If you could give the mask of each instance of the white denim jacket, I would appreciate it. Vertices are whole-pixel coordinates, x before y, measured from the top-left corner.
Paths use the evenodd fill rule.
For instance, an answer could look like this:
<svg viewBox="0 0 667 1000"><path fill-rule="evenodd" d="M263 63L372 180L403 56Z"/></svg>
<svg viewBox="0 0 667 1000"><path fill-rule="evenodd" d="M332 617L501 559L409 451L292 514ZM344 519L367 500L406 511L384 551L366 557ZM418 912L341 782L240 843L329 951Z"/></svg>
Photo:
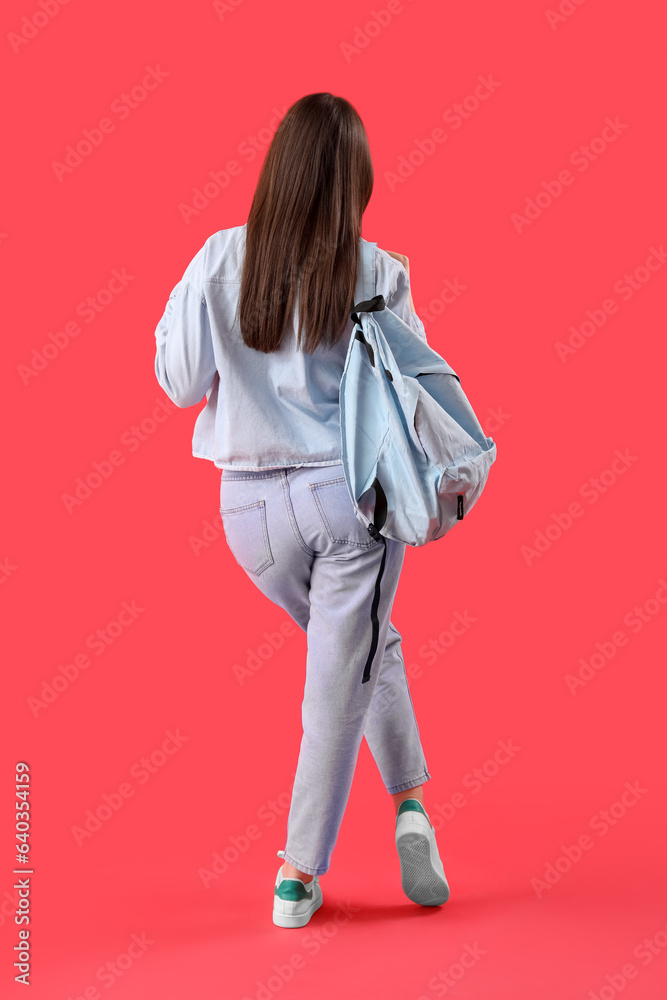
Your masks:
<svg viewBox="0 0 667 1000"><path fill-rule="evenodd" d="M179 408L199 404L206 395L206 404L196 418L192 442L192 456L210 460L220 469L257 470L291 466L322 466L341 459L339 388L353 324L349 317L345 333L333 348L318 346L312 356L296 349L297 302L293 319L284 332L280 350L268 354L246 347L234 318L238 300L245 246L246 224L214 232L193 258L170 294L156 331L155 373L160 386ZM426 341L423 323L409 306L409 277L403 265L378 247L375 254L375 292L384 296L387 305Z"/></svg>

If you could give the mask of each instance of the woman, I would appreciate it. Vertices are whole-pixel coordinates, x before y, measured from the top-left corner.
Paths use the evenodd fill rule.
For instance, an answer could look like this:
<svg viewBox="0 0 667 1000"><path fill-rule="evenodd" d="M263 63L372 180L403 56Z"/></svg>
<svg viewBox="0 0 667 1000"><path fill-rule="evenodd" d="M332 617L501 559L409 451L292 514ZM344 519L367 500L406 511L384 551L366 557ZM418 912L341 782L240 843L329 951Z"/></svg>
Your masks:
<svg viewBox="0 0 667 1000"><path fill-rule="evenodd" d="M318 876L327 872L350 791L362 735L366 740L395 806L396 836L404 892L421 905L440 905L449 898L449 889L423 798L423 783L430 778L408 687L399 632L389 619L406 545L388 538L380 599L376 666L368 683L358 684L368 647L371 603L383 549L357 519L343 474L338 391L352 329L351 308L360 298L361 219L372 194L373 171L366 131L351 103L326 92L301 97L285 114L268 149L246 224L213 233L195 256L171 294L156 331L156 377L176 406L187 407L207 400L194 425L193 455L210 460L221 470L220 512L227 542L235 558L255 585L294 619L307 635L306 675L302 708L303 733L288 819L284 861L275 881L273 921L283 927L303 927L323 901ZM426 341L423 324L414 311L406 256L376 248L375 287L391 308Z"/></svg>

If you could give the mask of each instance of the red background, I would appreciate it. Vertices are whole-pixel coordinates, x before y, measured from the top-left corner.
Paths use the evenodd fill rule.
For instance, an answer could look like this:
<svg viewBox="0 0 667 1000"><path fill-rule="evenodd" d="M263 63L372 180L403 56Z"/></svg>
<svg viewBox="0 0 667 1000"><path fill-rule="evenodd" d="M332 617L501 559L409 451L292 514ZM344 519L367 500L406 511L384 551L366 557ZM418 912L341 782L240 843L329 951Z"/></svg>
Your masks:
<svg viewBox="0 0 667 1000"><path fill-rule="evenodd" d="M360 998L579 998L663 1000L667 993L665 882L664 717L665 550L663 452L656 405L664 390L664 268L641 269L667 236L664 187L664 41L654 4L564 3L561 19L550 24L548 2L443 4L430 0L388 4L237 1L233 6L69 3L26 29L42 6L11 0L3 8L4 186L0 249L5 277L3 518L4 712L0 804L0 976L2 997L24 995L14 977L14 764L26 760L31 768L31 996L36 1000L112 994L113 998ZM271 922L272 893L300 740L305 637L297 628L242 685L233 671L287 621L236 566L219 528L219 471L190 454L196 407L151 421L158 401L170 405L154 376L155 328L174 284L210 233L245 222L275 113L305 94L324 89L351 99L368 128L376 184L362 235L410 258L413 295L430 343L452 364L499 455L475 513L437 544L408 552L394 610L431 777L424 790L452 893L446 907L417 907L401 891L392 806L365 743L318 914L301 930L277 929ZM79 332L25 377L55 335L124 268L133 279ZM179 208L231 159L243 169L186 224ZM53 164L106 116L116 127L59 181ZM73 831L127 781L134 792L79 847ZM518 232L512 217L568 167L574 179ZM66 664L88 649L91 663L37 714L30 707ZM619 307L562 362L556 348L609 298ZM440 126L448 136L393 191L387 176ZM142 609L100 656L85 645L89 635L119 618L124 600ZM124 460L69 513L63 498L116 450ZM456 611L476 618L469 630L432 663L422 648L447 628ZM169 73L124 119L110 109L140 82L150 65ZM456 129L442 114L474 93L480 74L500 84ZM466 776L492 759L502 740L521 749L474 793ZM135 765L159 750L169 730L188 738L143 781ZM125 953L134 934L151 942L144 951L101 981L97 970ZM633 805L616 806L605 834L596 818L621 800L627 781L644 789ZM565 681L598 651L598 670L572 694ZM200 875L224 850L232 861L206 888ZM569 868L564 851L587 833L591 844ZM446 280L466 287L453 303L437 306ZM608 117L626 126L611 142L598 144ZM549 545L531 559L524 553L551 524ZM243 153L248 136L258 136L262 151L251 161ZM467 801L449 819L445 806L458 791ZM479 957L467 968L456 964L468 945ZM615 283L637 272L631 296ZM632 459L611 473L617 449ZM640 628L625 616L644 607Z"/></svg>

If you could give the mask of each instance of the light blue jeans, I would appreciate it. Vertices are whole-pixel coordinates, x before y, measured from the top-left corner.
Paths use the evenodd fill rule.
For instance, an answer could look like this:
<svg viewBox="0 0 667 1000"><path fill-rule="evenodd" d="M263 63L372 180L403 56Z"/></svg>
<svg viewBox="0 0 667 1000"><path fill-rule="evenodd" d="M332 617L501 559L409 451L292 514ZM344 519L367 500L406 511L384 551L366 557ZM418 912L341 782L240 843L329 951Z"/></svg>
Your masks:
<svg viewBox="0 0 667 1000"><path fill-rule="evenodd" d="M396 793L430 780L407 680L401 646L401 634L389 620L406 548L404 543L386 538L386 559L380 586L378 643L369 682L360 682L371 644L371 612L375 583L383 553L383 544L373 539L357 518L347 490L341 461L325 466L297 466L261 471L221 470L220 512L229 549L252 581L274 603L283 608L308 635L302 719L303 732L287 824L285 860L302 872L319 875L327 873L349 795L362 736L366 739L388 793Z"/></svg>

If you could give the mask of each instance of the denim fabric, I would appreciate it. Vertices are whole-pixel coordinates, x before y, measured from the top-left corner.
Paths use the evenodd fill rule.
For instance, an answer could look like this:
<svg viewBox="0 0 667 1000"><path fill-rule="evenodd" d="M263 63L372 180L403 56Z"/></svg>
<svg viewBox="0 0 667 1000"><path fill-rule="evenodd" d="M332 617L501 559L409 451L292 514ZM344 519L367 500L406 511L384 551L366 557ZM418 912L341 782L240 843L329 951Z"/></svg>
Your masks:
<svg viewBox="0 0 667 1000"><path fill-rule="evenodd" d="M267 354L246 347L235 315L240 291L246 231L246 224L215 232L198 251L171 292L155 332L156 342L155 372L159 384L176 405L187 408L207 399L196 420L192 440L192 455L212 461L218 469L267 469L298 465L323 465L341 459L339 388L354 322L349 317L343 335L333 348L319 346L311 356L297 349L298 303L278 351ZM377 246L374 256L376 292L426 342L423 323L409 307L409 277L403 265ZM360 265L355 302L361 301L362 269Z"/></svg>
<svg viewBox="0 0 667 1000"><path fill-rule="evenodd" d="M403 542L386 539L386 559L378 611L379 644L369 682L359 683L371 641L370 607L384 545L373 540L356 516L347 490L341 461L318 467L296 466L264 471L221 471L220 512L229 549L250 579L271 601L283 608L308 635L302 718L303 732L287 825L285 860L303 872L320 875L327 873L350 791L362 736L366 739L388 793L393 793L414 787L430 779L411 698L401 648L401 634L389 620L406 548Z"/></svg>

